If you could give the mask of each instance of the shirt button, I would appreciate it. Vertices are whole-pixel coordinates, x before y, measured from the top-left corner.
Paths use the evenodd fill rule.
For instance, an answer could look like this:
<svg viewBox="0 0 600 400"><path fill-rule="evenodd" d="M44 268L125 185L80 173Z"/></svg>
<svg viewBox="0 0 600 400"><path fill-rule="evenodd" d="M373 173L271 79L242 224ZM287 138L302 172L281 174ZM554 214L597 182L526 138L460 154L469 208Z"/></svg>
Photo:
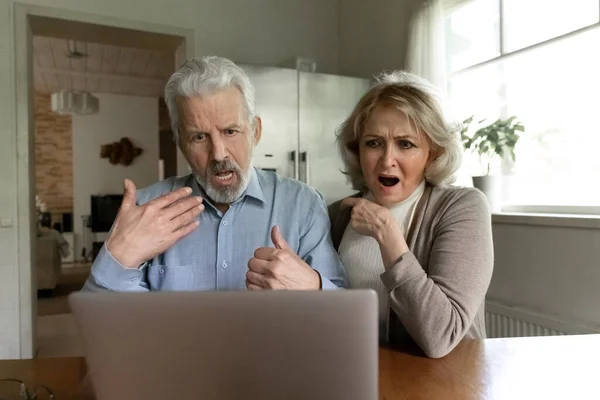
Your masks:
<svg viewBox="0 0 600 400"><path fill-rule="evenodd" d="M159 271L160 276L161 275L164 275L165 271L162 267Z"/></svg>
<svg viewBox="0 0 600 400"><path fill-rule="evenodd" d="M222 222L223 226L227 226L228 222L226 220Z"/></svg>
<svg viewBox="0 0 600 400"><path fill-rule="evenodd" d="M227 264L224 260L222 263L222 268L227 268Z"/></svg>

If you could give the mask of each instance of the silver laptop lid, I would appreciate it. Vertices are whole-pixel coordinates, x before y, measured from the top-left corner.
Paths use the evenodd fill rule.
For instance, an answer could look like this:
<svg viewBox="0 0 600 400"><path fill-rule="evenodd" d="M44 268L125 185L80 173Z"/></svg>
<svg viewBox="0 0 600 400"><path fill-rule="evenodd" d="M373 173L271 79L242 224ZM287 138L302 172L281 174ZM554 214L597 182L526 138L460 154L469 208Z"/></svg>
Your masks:
<svg viewBox="0 0 600 400"><path fill-rule="evenodd" d="M365 400L377 398L378 356L377 294L370 290L338 290L330 291L291 292L287 291L249 292L74 293L69 299L83 338L87 361L98 400L119 399L208 399L262 399L324 399Z"/></svg>

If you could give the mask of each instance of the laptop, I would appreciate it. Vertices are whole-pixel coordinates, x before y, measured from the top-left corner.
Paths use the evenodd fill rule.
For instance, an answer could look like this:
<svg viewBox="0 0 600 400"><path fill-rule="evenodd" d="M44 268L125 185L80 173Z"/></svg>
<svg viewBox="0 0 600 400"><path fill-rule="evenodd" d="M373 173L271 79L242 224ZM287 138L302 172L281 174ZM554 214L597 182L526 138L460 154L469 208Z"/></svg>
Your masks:
<svg viewBox="0 0 600 400"><path fill-rule="evenodd" d="M327 399L361 400L378 399L378 295L373 290L336 290L330 291L205 292L96 293L78 292L71 295L69 301L84 342L84 349L94 391L98 400L121 399L133 400L198 399L209 400L248 399L272 400Z"/></svg>

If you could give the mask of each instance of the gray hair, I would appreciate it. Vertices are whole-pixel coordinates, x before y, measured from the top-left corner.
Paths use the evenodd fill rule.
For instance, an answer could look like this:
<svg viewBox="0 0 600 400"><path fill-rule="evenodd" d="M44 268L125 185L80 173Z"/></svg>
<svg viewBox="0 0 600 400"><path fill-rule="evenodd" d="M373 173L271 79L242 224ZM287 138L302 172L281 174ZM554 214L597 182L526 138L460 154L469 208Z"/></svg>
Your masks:
<svg viewBox="0 0 600 400"><path fill-rule="evenodd" d="M238 66L229 59L215 56L205 56L207 57L189 59L170 77L165 88L165 100L168 110L172 129L177 142L179 135L179 118L177 110L176 99L181 96L186 97L201 96L208 93L212 93L232 86L239 89L243 97L250 127L254 127L255 115L255 90L247 74Z"/></svg>
<svg viewBox="0 0 600 400"><path fill-rule="evenodd" d="M434 86L424 79L406 71L394 71L390 73L383 73L377 76L374 84L362 97L351 114L338 129L337 136L337 143L339 152L345 167L344 173L348 175L348 179L355 190L363 191L368 190L362 171L359 158L359 141L366 123L372 111L379 105L392 107L404 113L417 131L426 134L432 145L432 150L436 155L436 159L425 169L425 179L434 185L451 184L455 179L455 174L460 166L462 158L462 148L458 134L460 126L446 121L441 106L442 97Z"/></svg>

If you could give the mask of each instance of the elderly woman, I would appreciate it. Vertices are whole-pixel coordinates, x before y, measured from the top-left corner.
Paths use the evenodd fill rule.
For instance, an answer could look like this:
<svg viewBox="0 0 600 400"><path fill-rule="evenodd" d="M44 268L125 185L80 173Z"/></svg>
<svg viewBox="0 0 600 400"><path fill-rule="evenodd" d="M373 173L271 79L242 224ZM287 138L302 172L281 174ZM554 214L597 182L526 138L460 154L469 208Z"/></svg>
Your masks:
<svg viewBox="0 0 600 400"><path fill-rule="evenodd" d="M406 72L395 72L380 76L377 83L364 95L338 132L338 146L351 183L360 193L332 204L329 208L332 238L347 271L350 288L373 288L379 295L380 337L382 341L397 344L413 339L429 357L437 358L446 355L464 338L485 338L484 303L493 268L493 250L490 212L484 195L476 189L448 186L460 164L461 149L457 133L445 120L434 88L426 81Z"/></svg>

